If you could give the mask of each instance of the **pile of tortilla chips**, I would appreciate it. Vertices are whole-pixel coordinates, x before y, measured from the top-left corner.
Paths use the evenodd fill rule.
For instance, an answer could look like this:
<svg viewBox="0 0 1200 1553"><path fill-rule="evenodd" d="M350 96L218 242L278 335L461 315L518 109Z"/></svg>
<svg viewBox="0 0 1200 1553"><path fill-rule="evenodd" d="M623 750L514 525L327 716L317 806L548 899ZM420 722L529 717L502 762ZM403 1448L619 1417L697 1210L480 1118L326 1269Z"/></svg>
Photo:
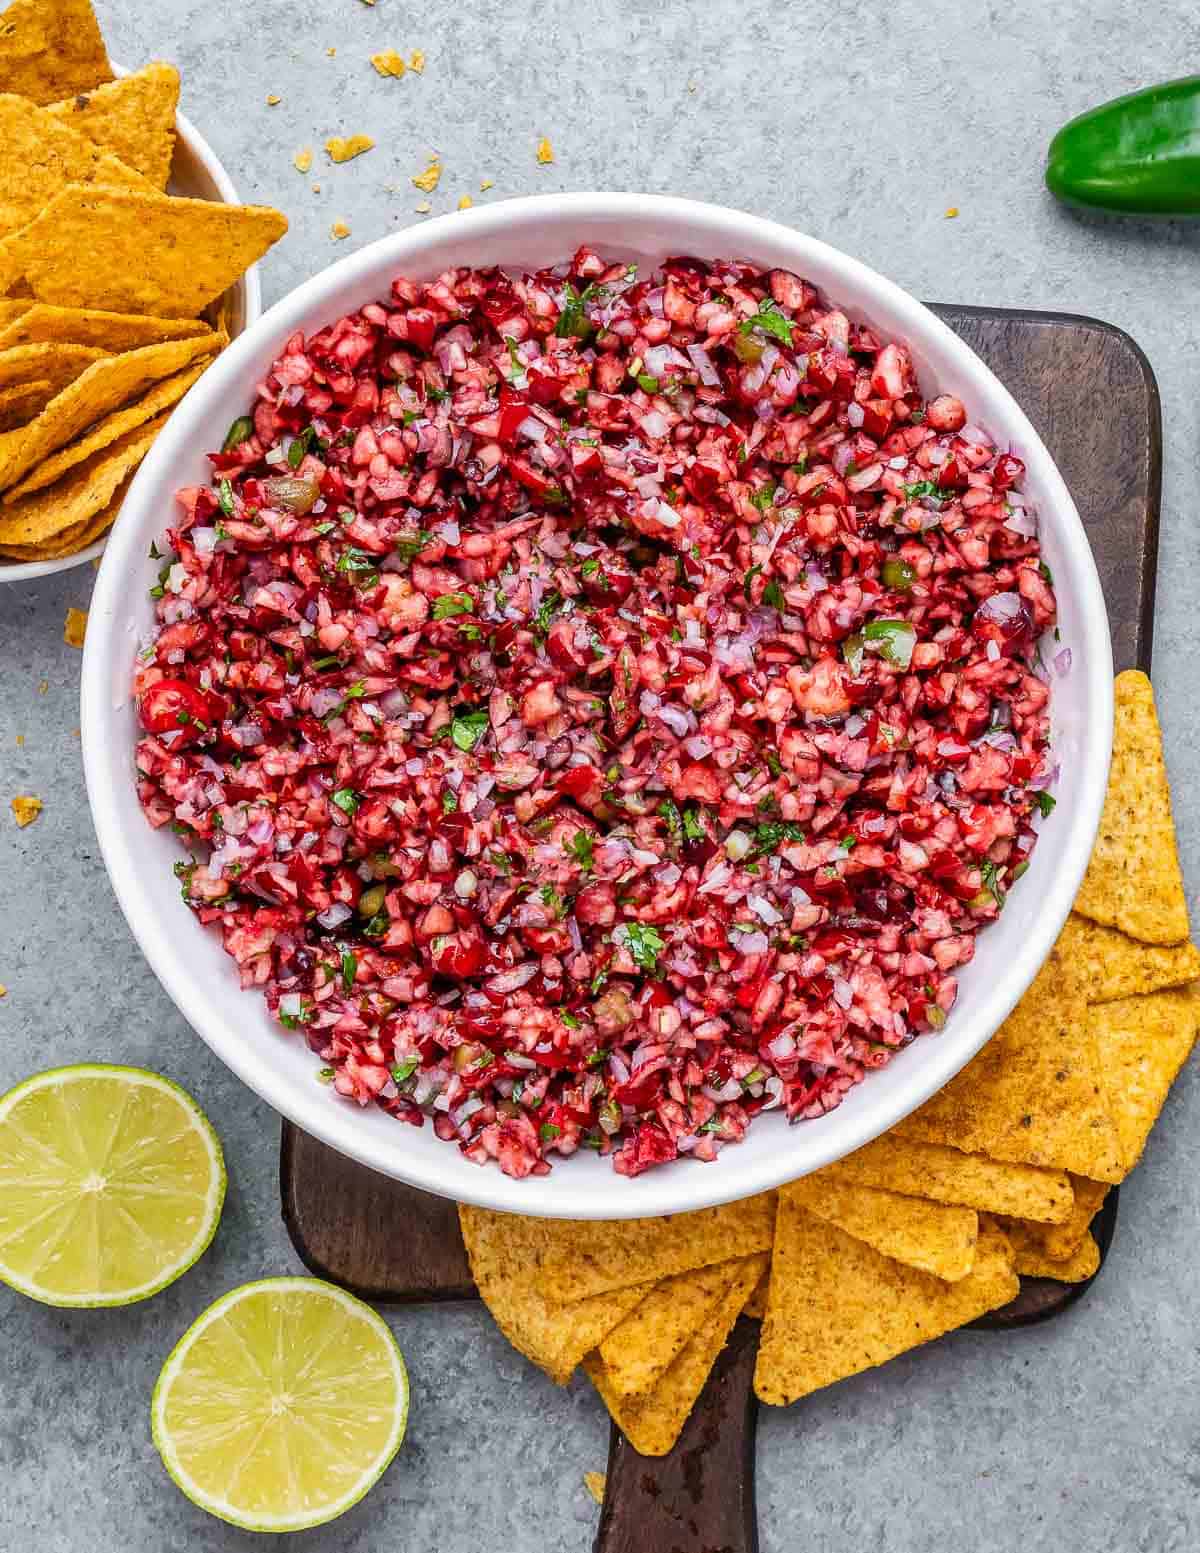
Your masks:
<svg viewBox="0 0 1200 1553"><path fill-rule="evenodd" d="M657 1456L672 1449L739 1314L763 1320L754 1386L762 1401L780 1406L893 1357L1009 1303L1022 1275L1080 1282L1095 1273L1100 1255L1089 1225L1110 1187L1136 1166L1171 1085L1200 1031L1200 955L1190 941L1159 729L1149 680L1137 672L1119 675L1113 763L1103 820L1075 912L1029 992L979 1056L925 1106L861 1151L779 1190L741 1203L670 1218L610 1223L530 1220L462 1206L459 1216L479 1291L510 1342L562 1384L580 1363L635 1450Z"/></svg>
<svg viewBox="0 0 1200 1553"><path fill-rule="evenodd" d="M115 519L125 488L169 411L227 342L226 333L201 316L207 310L218 320L222 294L286 231L286 220L274 210L175 197L165 193L173 158L179 73L158 62L116 81L89 0L15 0L0 16L0 557L24 561L69 556L101 537Z"/></svg>

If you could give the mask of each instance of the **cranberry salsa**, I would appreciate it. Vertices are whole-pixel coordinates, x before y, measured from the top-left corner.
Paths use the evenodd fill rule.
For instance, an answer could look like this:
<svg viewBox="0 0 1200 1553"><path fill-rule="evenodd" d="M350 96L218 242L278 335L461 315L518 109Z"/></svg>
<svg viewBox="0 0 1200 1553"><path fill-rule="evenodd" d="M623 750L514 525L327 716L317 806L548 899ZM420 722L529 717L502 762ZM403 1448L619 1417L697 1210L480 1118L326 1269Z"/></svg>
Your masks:
<svg viewBox="0 0 1200 1553"><path fill-rule="evenodd" d="M999 914L1035 843L1034 817L1050 812L1049 689L1036 644L1056 615L1017 456L993 445L954 396L923 399L905 346L881 340L795 274L724 260L671 259L649 275L583 248L570 263L522 276L461 267L423 285L400 276L386 299L288 343L212 460L211 485L181 491L157 588L157 631L136 662L139 794L151 825L172 825L192 855L177 865L185 897L284 1027L306 1040L338 1094L416 1125L517 1177L546 1172L554 1156L594 1148L626 1176L682 1155L710 1161L764 1110L818 1118L914 1038L944 1026L979 930Z"/></svg>

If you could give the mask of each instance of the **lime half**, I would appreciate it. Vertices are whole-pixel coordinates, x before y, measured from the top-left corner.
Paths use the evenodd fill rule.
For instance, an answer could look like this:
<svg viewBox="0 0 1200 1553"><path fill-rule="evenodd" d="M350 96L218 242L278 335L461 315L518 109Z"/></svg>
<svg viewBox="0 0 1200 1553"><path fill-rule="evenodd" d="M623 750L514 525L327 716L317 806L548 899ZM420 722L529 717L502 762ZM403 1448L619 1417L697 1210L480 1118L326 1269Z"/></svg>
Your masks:
<svg viewBox="0 0 1200 1553"><path fill-rule="evenodd" d="M188 1095L171 1081L142 1069L90 1064L49 1070L26 1080L0 1098L0 1279L32 1298L54 1306L87 1307L123 1305L148 1297L173 1281L197 1260L211 1241L220 1217L226 1182L221 1146L209 1122Z"/></svg>
<svg viewBox="0 0 1200 1553"><path fill-rule="evenodd" d="M200 1507L237 1526L256 1531L290 1532L328 1522L355 1504L385 1471L403 1440L408 1414L408 1379L402 1355L386 1323L368 1305L330 1284L310 1278L287 1277L260 1281L237 1288L208 1308L184 1335L162 1369L152 1401L152 1434L168 1471L180 1489Z"/></svg>

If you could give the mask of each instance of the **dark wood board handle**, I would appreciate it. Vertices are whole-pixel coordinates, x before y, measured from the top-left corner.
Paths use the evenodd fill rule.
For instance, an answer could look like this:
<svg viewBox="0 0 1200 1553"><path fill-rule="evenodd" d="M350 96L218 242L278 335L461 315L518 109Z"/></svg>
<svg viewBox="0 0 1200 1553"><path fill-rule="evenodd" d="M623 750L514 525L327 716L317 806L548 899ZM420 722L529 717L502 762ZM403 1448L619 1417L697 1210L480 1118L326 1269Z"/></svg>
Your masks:
<svg viewBox="0 0 1200 1553"><path fill-rule="evenodd" d="M1157 386L1143 353L1125 333L1099 321L1064 315L934 305L935 310L991 366L1026 411L1060 467L1087 528L1108 606L1116 668L1150 668L1161 475L1161 426ZM667 1458L641 1458L613 1428L606 1498L594 1553L757 1553L753 1482L756 1404L751 1387L758 1325L742 1319L708 1381L702 1400ZM453 1205L361 1168L284 1122L281 1167L283 1214L298 1253L311 1270L377 1302L445 1300L475 1296ZM1027 1278L1016 1301L976 1325L1000 1331L1054 1317L1085 1295L1093 1280L1077 1286ZM1114 1189L1093 1225L1104 1263L1118 1210Z"/></svg>

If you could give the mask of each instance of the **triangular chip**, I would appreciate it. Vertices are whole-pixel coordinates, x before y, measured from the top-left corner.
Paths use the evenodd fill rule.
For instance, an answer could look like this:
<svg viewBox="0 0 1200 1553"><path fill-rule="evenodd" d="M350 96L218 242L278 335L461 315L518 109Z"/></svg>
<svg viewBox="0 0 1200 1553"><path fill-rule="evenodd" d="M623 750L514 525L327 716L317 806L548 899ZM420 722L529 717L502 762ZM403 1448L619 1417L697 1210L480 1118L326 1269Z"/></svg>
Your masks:
<svg viewBox="0 0 1200 1553"><path fill-rule="evenodd" d="M229 287L287 231L287 219L278 211L264 207L232 205L130 190L71 187L58 194L36 219L6 240L5 260L25 276L36 298L50 303L165 316L194 316Z"/></svg>
<svg viewBox="0 0 1200 1553"><path fill-rule="evenodd" d="M1191 942L1168 946L1150 945L1129 937L1117 929L1105 926L1072 912L1058 940L1059 951L1081 971L1088 1003L1100 1003L1189 983L1200 977L1200 953Z"/></svg>
<svg viewBox="0 0 1200 1553"><path fill-rule="evenodd" d="M737 1264L731 1283L708 1319L648 1392L626 1397L613 1388L602 1360L594 1353L584 1360L584 1367L612 1417L635 1450L644 1456L662 1456L672 1449L694 1407L742 1309L761 1276L768 1257L760 1254Z"/></svg>
<svg viewBox="0 0 1200 1553"><path fill-rule="evenodd" d="M15 0L0 16L0 91L20 94L42 105L112 80L112 70L90 0Z"/></svg>
<svg viewBox="0 0 1200 1553"><path fill-rule="evenodd" d="M1100 1266L1100 1253L1098 1244L1090 1233L1086 1233L1078 1247L1067 1258L1057 1259L1048 1257L1036 1237L1028 1236L1023 1227L1016 1224L1004 1224L1004 1228L1013 1246L1015 1271L1022 1276L1054 1279L1066 1283L1081 1282L1093 1276Z"/></svg>
<svg viewBox="0 0 1200 1553"><path fill-rule="evenodd" d="M0 349L0 388L36 381L49 381L56 393L79 377L89 366L109 355L105 350L83 345L58 343L37 343Z"/></svg>
<svg viewBox="0 0 1200 1553"><path fill-rule="evenodd" d="M924 1143L890 1132L816 1174L819 1179L844 1180L923 1198L1052 1223L1067 1219L1072 1209L1071 1186L1066 1172L988 1158L943 1145Z"/></svg>
<svg viewBox="0 0 1200 1553"><path fill-rule="evenodd" d="M164 416L137 429L79 466L61 481L6 508L0 518L0 543L12 545L36 544L91 518L108 507L120 485L144 458L165 421Z"/></svg>
<svg viewBox="0 0 1200 1553"><path fill-rule="evenodd" d="M681 1272L769 1249L773 1238L774 1198L769 1192L735 1204L651 1219L614 1221L549 1221L540 1287L547 1296L565 1303L648 1279L658 1281Z"/></svg>
<svg viewBox="0 0 1200 1553"><path fill-rule="evenodd" d="M1105 1099L1095 1041L1089 1026L1081 979L1055 948L1024 997L982 1051L930 1101L897 1125L899 1135L1023 1163L1068 1170L1100 1180L1117 1181L1124 1175L1116 1130Z"/></svg>
<svg viewBox="0 0 1200 1553"><path fill-rule="evenodd" d="M23 426L37 415L53 396L56 391L55 385L46 378L0 388L0 433Z"/></svg>
<svg viewBox="0 0 1200 1553"><path fill-rule="evenodd" d="M33 221L53 198L68 186L92 185L148 191L147 180L99 146L25 98L6 92L0 95L0 144L4 153L0 160L0 234L14 234ZM102 255L91 258L84 245L70 257L84 271ZM43 231L41 241L52 246L56 240L51 232Z"/></svg>
<svg viewBox="0 0 1200 1553"><path fill-rule="evenodd" d="M172 65L155 61L131 75L51 104L48 111L141 174L155 189L165 190L170 172L175 140L175 118L179 92L179 73Z"/></svg>
<svg viewBox="0 0 1200 1553"><path fill-rule="evenodd" d="M1116 1122L1124 1166L1128 1172L1138 1163L1147 1139L1177 1075L1190 1053L1200 1030L1200 983L1184 989L1168 990L1100 1005L1089 1011L1099 1053L1103 1081Z"/></svg>
<svg viewBox="0 0 1200 1553"><path fill-rule="evenodd" d="M81 436L41 462L21 481L0 497L0 516L6 505L34 491L52 484L74 466L179 401L211 363L207 358L156 385L141 399L109 415L91 427Z"/></svg>
<svg viewBox="0 0 1200 1553"><path fill-rule="evenodd" d="M148 346L96 362L51 401L33 422L20 430L0 435L0 491L9 488L50 453L65 445L98 420L140 396L155 383L178 372L200 358L207 357L228 343L227 337L220 333Z"/></svg>
<svg viewBox="0 0 1200 1553"><path fill-rule="evenodd" d="M42 544L33 546L9 545L0 544L0 554L8 558L22 560L56 559L75 554L89 547L108 532L118 516L130 481L125 480L108 506L88 519L73 525Z"/></svg>
<svg viewBox="0 0 1200 1553"><path fill-rule="evenodd" d="M975 1209L938 1203L883 1190L825 1178L820 1172L781 1188L781 1193L816 1217L845 1231L887 1256L952 1283L966 1276L974 1265L979 1219Z"/></svg>
<svg viewBox="0 0 1200 1553"><path fill-rule="evenodd" d="M974 1269L964 1278L952 1284L894 1261L784 1198L780 1203L767 1309L755 1373L755 1390L762 1402L783 1406L815 1390L879 1364L962 1325L1008 1302L1020 1290L1007 1240L991 1228L980 1230Z"/></svg>
<svg viewBox="0 0 1200 1553"><path fill-rule="evenodd" d="M1117 677L1113 754L1104 809L1089 865L1075 903L1075 910L1095 921L1112 926L1145 943L1166 945L1182 943L1189 935L1188 914L1176 844L1169 789L1152 687L1145 673L1127 670Z"/></svg>
<svg viewBox="0 0 1200 1553"><path fill-rule="evenodd" d="M459 1205L459 1218L476 1285L498 1326L512 1346L544 1370L559 1384L566 1384L583 1357L651 1291L651 1283L610 1292L565 1307L544 1299L537 1286L548 1225L555 1221L527 1218Z"/></svg>
<svg viewBox="0 0 1200 1553"><path fill-rule="evenodd" d="M33 343L68 343L97 347L113 355L163 341L212 333L207 323L197 319L162 319L144 315L114 313L96 309L55 307L49 304L22 302L18 313L6 323L0 314L0 350Z"/></svg>
<svg viewBox="0 0 1200 1553"><path fill-rule="evenodd" d="M730 1284L738 1266L735 1261L689 1271L658 1283L630 1314L597 1345L611 1387L624 1397L647 1391L706 1322Z"/></svg>

